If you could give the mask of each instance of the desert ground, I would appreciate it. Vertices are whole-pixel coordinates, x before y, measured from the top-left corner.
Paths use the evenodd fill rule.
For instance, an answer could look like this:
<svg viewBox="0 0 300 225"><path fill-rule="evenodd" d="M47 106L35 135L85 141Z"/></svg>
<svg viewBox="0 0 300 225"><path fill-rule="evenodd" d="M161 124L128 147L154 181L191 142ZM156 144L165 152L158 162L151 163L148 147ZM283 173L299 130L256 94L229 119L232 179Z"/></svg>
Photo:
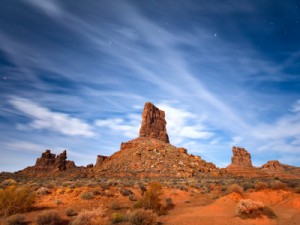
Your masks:
<svg viewBox="0 0 300 225"><path fill-rule="evenodd" d="M295 225L300 224L300 180L258 179L233 178L221 179L217 178L213 179L172 179L162 178L156 179L108 178L97 179L85 178L65 180L60 179L38 178L25 179L17 178L13 179L3 175L1 183L1 216L0 224L35 224L39 225L46 224L71 224L75 225L82 224L144 224L189 225L187 224L204 225L216 224L229 225L273 225L277 224L288 225ZM31 205L27 208L8 211L8 207L13 208L13 201L4 201L9 196L3 196L5 191L11 190L9 197L13 198L23 188L27 188L27 196L33 193L34 199ZM250 204L244 214L237 211L242 200L261 204L262 208L257 209ZM139 217L133 213L141 210L145 213Z"/></svg>

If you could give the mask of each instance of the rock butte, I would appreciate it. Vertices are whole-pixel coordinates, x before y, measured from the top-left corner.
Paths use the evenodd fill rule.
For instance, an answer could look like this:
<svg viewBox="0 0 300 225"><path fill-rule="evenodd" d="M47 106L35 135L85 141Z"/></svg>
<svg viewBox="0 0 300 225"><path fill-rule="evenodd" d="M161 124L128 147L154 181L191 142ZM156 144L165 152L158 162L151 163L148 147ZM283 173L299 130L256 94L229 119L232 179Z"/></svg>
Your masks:
<svg viewBox="0 0 300 225"><path fill-rule="evenodd" d="M223 169L219 169L212 163L207 162L200 157L189 154L185 148L178 148L170 144L166 127L165 112L159 109L151 103L147 102L144 107L139 137L130 141L121 144L120 150L109 156L98 155L95 166L91 163L86 167L77 167L73 161L68 161L66 150L58 156L52 154L50 150L46 150L41 157L36 160L36 165L29 167L15 173L28 176L61 176L76 177L80 176L89 177L121 177L125 176L140 177L224 177L228 176L261 177L283 177L289 179L300 178L300 168L282 164L276 160L269 161L260 168L252 166L251 155L246 149L239 147L232 147L233 154L230 165Z"/></svg>

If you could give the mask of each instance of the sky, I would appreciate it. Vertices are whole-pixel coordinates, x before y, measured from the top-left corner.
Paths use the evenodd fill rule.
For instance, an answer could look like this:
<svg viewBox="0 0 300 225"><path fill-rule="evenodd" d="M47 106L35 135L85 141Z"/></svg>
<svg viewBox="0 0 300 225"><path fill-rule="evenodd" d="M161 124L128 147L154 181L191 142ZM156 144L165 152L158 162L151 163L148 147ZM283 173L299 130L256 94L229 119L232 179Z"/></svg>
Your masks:
<svg viewBox="0 0 300 225"><path fill-rule="evenodd" d="M300 166L300 3L296 0L275 0L271 1L249 0L226 0L220 1L188 0L184 1L156 0L150 1L138 0L0 0L0 171L16 171L35 164L35 160L48 148L56 154L67 148L68 158L80 166L95 163L97 155L110 155L120 149L120 143L138 137L144 103L151 102L166 112L167 128L171 143L178 147L186 147L189 153L197 155L219 167L226 167L231 161L231 146L245 147L251 153L254 166L260 166L269 160L276 159L285 164Z"/></svg>

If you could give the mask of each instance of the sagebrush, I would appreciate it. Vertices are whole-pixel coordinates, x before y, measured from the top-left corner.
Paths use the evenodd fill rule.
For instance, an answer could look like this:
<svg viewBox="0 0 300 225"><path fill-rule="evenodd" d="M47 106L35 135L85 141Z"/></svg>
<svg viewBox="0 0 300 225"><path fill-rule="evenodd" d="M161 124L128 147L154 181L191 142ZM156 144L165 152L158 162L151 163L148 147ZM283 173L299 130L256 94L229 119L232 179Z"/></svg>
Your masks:
<svg viewBox="0 0 300 225"><path fill-rule="evenodd" d="M10 186L5 189L1 190L0 191L0 216L2 216L6 217L17 213L21 213L29 211L32 207L34 203L36 198L36 194L30 188L26 187L22 188L18 188L15 186Z"/></svg>

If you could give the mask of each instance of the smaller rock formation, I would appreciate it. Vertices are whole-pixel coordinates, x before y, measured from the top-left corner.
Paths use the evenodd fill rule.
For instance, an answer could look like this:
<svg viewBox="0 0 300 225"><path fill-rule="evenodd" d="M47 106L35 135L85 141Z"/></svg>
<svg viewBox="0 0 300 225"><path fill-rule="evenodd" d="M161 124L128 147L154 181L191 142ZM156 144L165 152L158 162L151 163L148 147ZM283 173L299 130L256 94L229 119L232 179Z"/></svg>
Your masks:
<svg viewBox="0 0 300 225"><path fill-rule="evenodd" d="M166 127L165 112L159 109L151 103L147 102L148 103L145 103L144 109L142 115L142 124L140 130L140 137L144 137L155 138L160 140L166 143L169 143L169 138L166 129Z"/></svg>
<svg viewBox="0 0 300 225"><path fill-rule="evenodd" d="M281 171L285 170L284 169L283 163L282 165L278 160L271 160L269 161L261 167L261 169L269 173L275 173Z"/></svg>
<svg viewBox="0 0 300 225"><path fill-rule="evenodd" d="M236 165L246 167L252 167L251 155L247 152L244 148L238 147L233 146L232 149L233 155L231 159L232 163L232 165Z"/></svg>
<svg viewBox="0 0 300 225"><path fill-rule="evenodd" d="M251 156L249 152L243 148L233 146L232 149L233 155L231 159L231 163L227 168L226 166L226 171L234 175L242 176L247 177L265 177L269 176L263 171L258 169L252 166Z"/></svg>
<svg viewBox="0 0 300 225"><path fill-rule="evenodd" d="M273 177L278 177L286 179L299 179L300 175L300 168L285 164L280 163L278 160L271 160L266 163L267 164L262 165L261 170L265 172L270 175L275 176Z"/></svg>
<svg viewBox="0 0 300 225"><path fill-rule="evenodd" d="M98 167L102 165L104 161L108 158L107 156L99 155L97 155L97 158L95 166Z"/></svg>
<svg viewBox="0 0 300 225"><path fill-rule="evenodd" d="M64 171L68 169L76 168L75 162L67 160L67 151L65 150L60 154L57 157L55 154L51 153L51 150L46 150L41 156L40 158L37 158L36 163L34 166L29 167L19 172L25 174L23 175L34 176L46 176L53 173L54 172Z"/></svg>
<svg viewBox="0 0 300 225"><path fill-rule="evenodd" d="M51 150L46 150L42 155L40 158L37 158L35 166L47 166L52 165L54 164L56 155L51 153Z"/></svg>
<svg viewBox="0 0 300 225"><path fill-rule="evenodd" d="M61 154L59 154L55 160L54 165L55 169L57 169L61 171L64 170L66 170L67 158L67 154L65 149Z"/></svg>

